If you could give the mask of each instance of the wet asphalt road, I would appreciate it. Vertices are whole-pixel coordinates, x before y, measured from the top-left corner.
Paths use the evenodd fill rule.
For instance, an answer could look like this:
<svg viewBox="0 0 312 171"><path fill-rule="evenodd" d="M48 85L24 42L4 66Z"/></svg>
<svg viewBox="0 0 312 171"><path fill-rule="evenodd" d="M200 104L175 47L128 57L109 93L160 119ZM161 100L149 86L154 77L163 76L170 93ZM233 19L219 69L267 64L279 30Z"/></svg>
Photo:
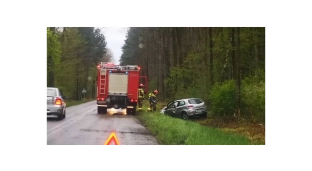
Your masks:
<svg viewBox="0 0 312 171"><path fill-rule="evenodd" d="M102 145L105 143L112 131L114 131L119 141L120 145L156 145L158 144L156 140L148 131L145 127L143 127L135 117L131 115L113 114L115 115L103 114L97 114L97 110L96 101L92 101L80 105L68 107L66 110L66 118L62 120L57 120L56 118L48 117L47 120L47 144L50 145Z"/></svg>

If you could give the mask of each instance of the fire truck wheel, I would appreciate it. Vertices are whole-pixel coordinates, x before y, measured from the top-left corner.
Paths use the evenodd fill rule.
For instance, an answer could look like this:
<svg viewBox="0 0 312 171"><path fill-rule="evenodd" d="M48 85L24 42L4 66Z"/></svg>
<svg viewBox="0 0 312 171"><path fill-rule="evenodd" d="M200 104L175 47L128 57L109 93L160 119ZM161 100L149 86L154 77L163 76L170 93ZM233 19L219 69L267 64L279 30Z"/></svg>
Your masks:
<svg viewBox="0 0 312 171"><path fill-rule="evenodd" d="M136 113L136 109L134 108L127 108L127 112L126 110L128 116L129 115L132 114L130 115L135 115Z"/></svg>
<svg viewBox="0 0 312 171"><path fill-rule="evenodd" d="M130 115L131 112L132 114L131 109L127 108L126 111L127 115Z"/></svg>
<svg viewBox="0 0 312 171"><path fill-rule="evenodd" d="M102 108L101 107L97 107L97 111L99 115L100 114L102 113Z"/></svg>
<svg viewBox="0 0 312 171"><path fill-rule="evenodd" d="M102 113L105 114L107 113L107 108L105 107L102 108Z"/></svg>

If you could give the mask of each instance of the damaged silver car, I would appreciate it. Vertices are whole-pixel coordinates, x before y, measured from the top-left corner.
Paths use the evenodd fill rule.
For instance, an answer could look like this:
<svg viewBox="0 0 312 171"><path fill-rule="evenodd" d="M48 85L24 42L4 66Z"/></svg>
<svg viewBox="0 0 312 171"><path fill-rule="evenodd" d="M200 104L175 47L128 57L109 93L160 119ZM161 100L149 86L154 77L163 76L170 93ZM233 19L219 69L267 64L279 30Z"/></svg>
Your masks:
<svg viewBox="0 0 312 171"><path fill-rule="evenodd" d="M167 104L161 111L161 113L165 113L164 114L169 116L181 118L185 120L186 120L192 117L197 117L206 118L207 116L207 107L202 99L198 98L187 98L185 99L181 99L172 101Z"/></svg>

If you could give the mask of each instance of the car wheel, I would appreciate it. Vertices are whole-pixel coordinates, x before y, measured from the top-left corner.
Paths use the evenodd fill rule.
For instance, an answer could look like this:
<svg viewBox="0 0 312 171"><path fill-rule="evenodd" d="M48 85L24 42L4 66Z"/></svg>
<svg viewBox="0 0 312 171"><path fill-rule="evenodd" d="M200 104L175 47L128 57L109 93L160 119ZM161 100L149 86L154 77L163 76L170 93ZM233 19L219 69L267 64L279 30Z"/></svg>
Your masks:
<svg viewBox="0 0 312 171"><path fill-rule="evenodd" d="M188 120L189 118L186 112L182 112L181 115L182 119L184 120Z"/></svg>
<svg viewBox="0 0 312 171"><path fill-rule="evenodd" d="M63 118L66 118L66 110L65 108Z"/></svg>
<svg viewBox="0 0 312 171"><path fill-rule="evenodd" d="M58 119L61 120L63 119L63 113L61 113L57 115Z"/></svg>

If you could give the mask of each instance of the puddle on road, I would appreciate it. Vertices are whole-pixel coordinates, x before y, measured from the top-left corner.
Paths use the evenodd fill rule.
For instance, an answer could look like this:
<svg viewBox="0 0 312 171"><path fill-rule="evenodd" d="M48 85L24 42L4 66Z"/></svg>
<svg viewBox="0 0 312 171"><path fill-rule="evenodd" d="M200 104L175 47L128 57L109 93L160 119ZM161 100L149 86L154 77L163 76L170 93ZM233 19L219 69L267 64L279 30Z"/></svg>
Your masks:
<svg viewBox="0 0 312 171"><path fill-rule="evenodd" d="M143 127L141 128L129 128L129 129L130 132L134 132L138 134L150 135L149 131L145 128Z"/></svg>

